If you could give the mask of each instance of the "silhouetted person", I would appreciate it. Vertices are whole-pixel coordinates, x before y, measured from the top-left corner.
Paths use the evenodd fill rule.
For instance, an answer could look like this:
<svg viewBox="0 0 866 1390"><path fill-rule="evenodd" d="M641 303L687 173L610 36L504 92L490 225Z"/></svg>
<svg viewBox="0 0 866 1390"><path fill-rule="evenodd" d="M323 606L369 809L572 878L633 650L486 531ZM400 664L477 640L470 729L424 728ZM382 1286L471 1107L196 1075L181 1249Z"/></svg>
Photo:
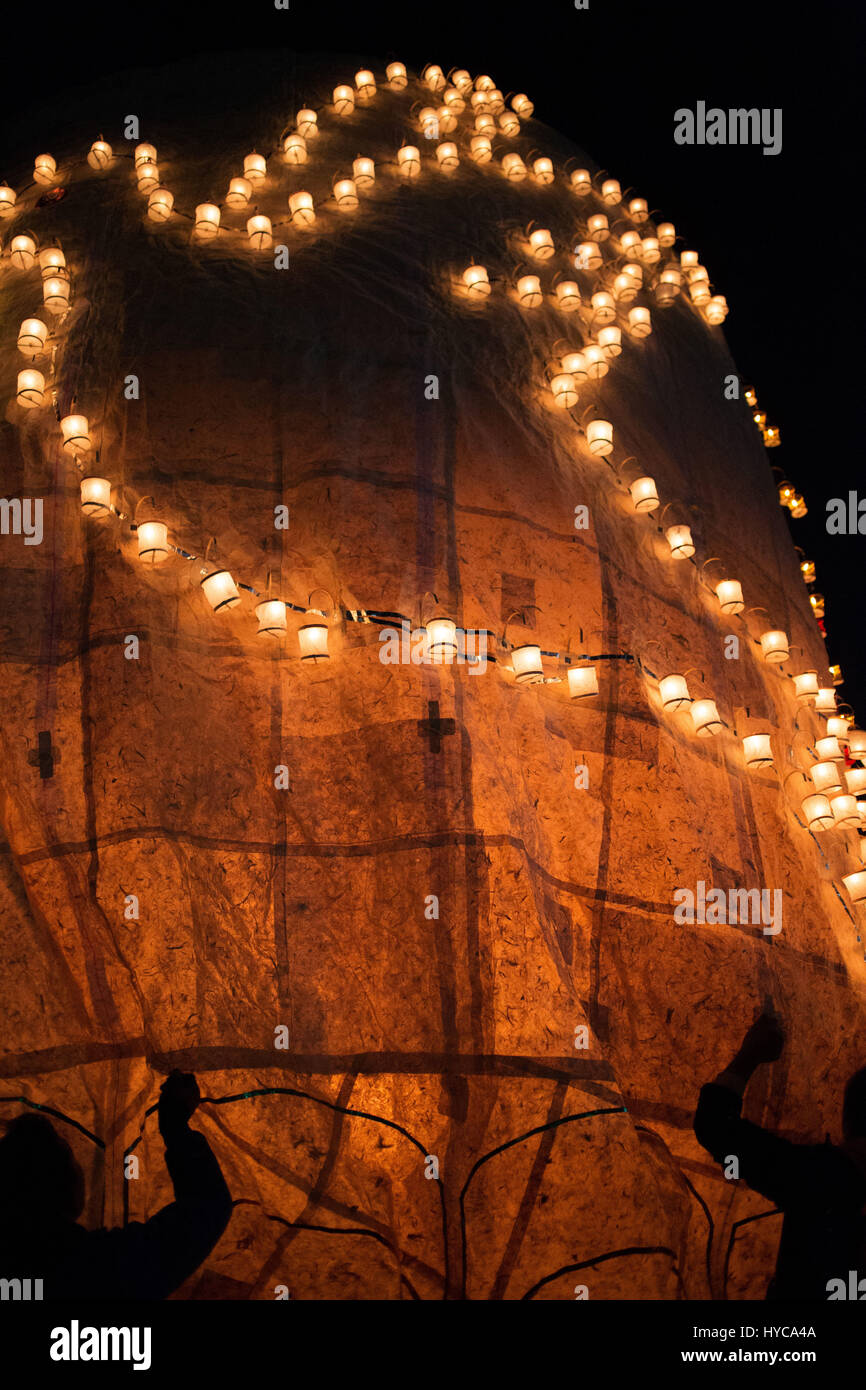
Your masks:
<svg viewBox="0 0 866 1390"><path fill-rule="evenodd" d="M228 1224L232 1208L230 1195L215 1157L203 1134L189 1129L188 1121L201 1099L195 1076L174 1071L161 1086L158 1114L160 1132L166 1144L165 1158L176 1198L147 1221L112 1229L86 1230L76 1222L84 1207L84 1179L70 1148L45 1117L26 1113L14 1118L0 1142L0 1278L43 1278L43 1298L98 1298L163 1299L172 1292L205 1260Z"/></svg>
<svg viewBox="0 0 866 1390"><path fill-rule="evenodd" d="M764 1013L749 1029L734 1059L715 1080L702 1087L694 1121L695 1135L717 1162L724 1164L731 1155L738 1159L740 1177L784 1212L776 1270L765 1296L769 1299L828 1300L830 1280L849 1282L849 1271L857 1271L858 1280L866 1275L866 1066L855 1074L846 1085L842 1116L844 1144L798 1144L775 1135L740 1117L744 1089L758 1065L778 1059L786 1038L775 1018Z"/></svg>

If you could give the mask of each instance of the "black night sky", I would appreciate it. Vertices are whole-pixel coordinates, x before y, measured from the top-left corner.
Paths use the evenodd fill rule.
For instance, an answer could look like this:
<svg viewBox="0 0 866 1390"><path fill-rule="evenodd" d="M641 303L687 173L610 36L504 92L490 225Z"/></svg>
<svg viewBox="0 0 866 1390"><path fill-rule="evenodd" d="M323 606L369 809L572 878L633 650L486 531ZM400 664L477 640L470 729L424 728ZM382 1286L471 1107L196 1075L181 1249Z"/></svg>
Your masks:
<svg viewBox="0 0 866 1390"><path fill-rule="evenodd" d="M376 68L393 56L417 71L431 61L491 73L503 91L528 91L540 119L571 137L601 164L675 222L687 245L694 246L732 309L724 329L742 375L755 386L770 423L781 426L782 446L766 455L805 494L809 516L790 522L793 539L817 565L816 587L825 597L829 660L841 664L846 681L839 694L866 720L866 678L858 595L863 538L826 534L826 501L861 487L863 418L860 348L865 266L857 201L863 121L863 14L853 3L800 7L779 3L624 3L596 0L578 11L571 0L541 0L527 7L461 4L364 6L296 0L279 12L271 0L250 0L245 6L179 5L156 0L141 8L84 3L73 7L49 0L37 10L22 6L6 21L7 57L1 94L0 173L14 181L20 171L3 167L7 152L69 146L69 110L85 122L88 141L107 122L105 78L147 128L162 97L154 69L199 54L196 105L223 107L256 77L255 49L293 52L346 54L347 73L355 56ZM673 142L675 110L702 101L709 106L783 108L783 151L773 157L752 146L684 147ZM207 53L238 54L233 82L208 83Z"/></svg>

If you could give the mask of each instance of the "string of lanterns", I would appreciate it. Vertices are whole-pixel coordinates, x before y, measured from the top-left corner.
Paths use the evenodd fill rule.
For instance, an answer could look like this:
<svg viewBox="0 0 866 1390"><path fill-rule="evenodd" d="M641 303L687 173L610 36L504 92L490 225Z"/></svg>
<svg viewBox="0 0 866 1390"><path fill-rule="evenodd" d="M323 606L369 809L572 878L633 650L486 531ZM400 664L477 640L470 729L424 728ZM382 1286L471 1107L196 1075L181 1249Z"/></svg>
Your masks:
<svg viewBox="0 0 866 1390"><path fill-rule="evenodd" d="M644 291L660 309L668 307L684 294L709 325L722 324L729 310L724 296L712 293L708 272L694 251L673 252L677 237L673 223L651 223L646 199L634 197L625 207L632 227L616 233L606 212L590 212L580 224L573 265L580 275L604 274L603 287L586 294L578 280L557 278L547 297L538 274L518 268L505 291L524 310L536 309L548 296L560 312L586 329L580 349L569 345L550 362L542 392L553 408L569 413L578 404L581 383L600 380L623 350L623 334L637 344L652 333L651 307L633 302ZM837 713L835 688L818 686L817 671L791 676L797 702L827 718L826 737L816 739L813 765L796 771L809 783L801 804L808 830L860 830L866 821L866 768L845 768L844 786L837 764L847 755L853 763L866 757L866 733L852 727L853 718ZM423 106L414 118L425 139L455 132L468 103L475 122L463 149L481 167L493 162L493 138L514 138L534 109L525 93L506 101L489 76L472 79L465 69L446 74L435 64L422 72L420 85L441 100L441 106ZM340 610L331 598L331 609L298 605L257 591L224 568L201 568L201 590L215 615L239 605L244 589L259 600L255 609L261 636L285 637L289 610L308 618L297 633L302 662L328 660L329 616L368 622L373 614ZM71 304L71 280L64 253L57 244L39 249L30 232L14 234L7 248L10 266L25 272L40 265L44 311L59 322L56 334L36 315L22 321L17 346L30 363L51 352L54 368L60 328ZM180 214L193 223L192 239L204 243L242 232L224 226L218 203L200 203L192 216L176 209L174 194L160 182L157 148L143 141L134 150L134 174L151 222L166 223ZM500 646L511 654L510 671L518 685L561 683L561 677L545 677L542 655L554 655L566 663L568 696L578 699L599 694L596 664L578 666L529 642L509 646L505 631ZM727 728L712 697L691 698L685 674L668 670L656 682L663 712L688 710L695 735L712 738ZM246 223L246 244L256 253L271 250L275 225L309 230L318 220L312 194L301 189L288 196L288 221L283 224L253 210ZM201 558L170 542L167 524L160 520L131 521L140 562L156 567L175 554L191 562ZM338 212L352 213L377 181L374 160L360 154L352 163L352 177L335 176L331 193ZM319 130L319 112L308 106L298 111L295 128L281 137L281 157L286 165L305 165ZM254 150L244 158L243 175L232 177L223 203L231 210L244 212L267 175L267 158ZM499 170L508 181L551 185L557 176L552 160L541 153L527 163L513 150L499 158ZM605 177L596 188L588 169L568 170L568 187L579 201L593 197L608 209L624 209L619 181ZM77 413L59 416L61 447L82 472L93 446L87 417ZM126 517L113 505L111 480L87 474L80 483L82 513L91 518ZM344 118L377 96L374 73L361 69L353 85L340 84L333 89L333 114ZM426 657L443 664L457 656L456 624L439 616L424 625ZM592 417L577 427L590 457L604 460L622 485L610 459L614 451L614 424ZM490 297L495 285L486 267L472 263L452 282L457 293L480 305ZM25 410L49 403L44 373L31 365L19 371L15 400ZM627 485L635 514L650 516L662 505L654 479L641 474ZM755 640L764 662L778 668L791 658L787 633L769 627ZM524 242L524 254L542 266L557 254L551 230L530 224ZM769 733L742 736L745 765L757 771L774 765ZM672 560L695 560L690 526L679 521L662 528ZM738 615L746 607L740 582L727 576L713 586L721 614ZM419 147L404 142L393 166L402 180L415 181L423 170ZM768 425L751 386L745 396L767 448L780 444L779 428ZM449 139L435 146L435 165L447 175L460 165L459 142ZM86 156L89 167L104 172L115 159L112 148L100 135ZM50 186L57 178L55 157L42 153L34 161L33 184ZM852 902L866 901L866 868L841 876ZM394 91L404 91L409 81L405 65L393 61L386 70L386 84ZM801 495L785 482L779 496L795 518L807 512ZM0 185L0 220L17 215L17 193L6 184ZM814 566L805 559L800 568L807 583L814 579ZM603 246L618 248L614 261L605 261ZM595 660L634 657L618 652ZM866 866L866 841L861 841L861 862Z"/></svg>

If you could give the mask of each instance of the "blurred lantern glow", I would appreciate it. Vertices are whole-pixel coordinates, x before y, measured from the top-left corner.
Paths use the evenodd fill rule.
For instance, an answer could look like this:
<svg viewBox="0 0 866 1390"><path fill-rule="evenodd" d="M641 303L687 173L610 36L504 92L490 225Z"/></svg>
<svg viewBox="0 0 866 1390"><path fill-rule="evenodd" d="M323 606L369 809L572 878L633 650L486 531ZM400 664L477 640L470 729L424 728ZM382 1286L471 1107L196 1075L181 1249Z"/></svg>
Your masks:
<svg viewBox="0 0 866 1390"><path fill-rule="evenodd" d="M138 557L143 563L153 565L161 563L168 559L170 552L167 536L167 526L161 522L153 521L138 524L137 531Z"/></svg>
<svg viewBox="0 0 866 1390"><path fill-rule="evenodd" d="M634 508L638 513L651 512L659 506L659 500L655 480L649 475L637 478L631 483L629 488Z"/></svg>
<svg viewBox="0 0 866 1390"><path fill-rule="evenodd" d="M508 138L512 138L519 134L520 128L520 122L516 114L510 111L505 111L499 117L499 126L503 134Z"/></svg>
<svg viewBox="0 0 866 1390"><path fill-rule="evenodd" d="M714 701L710 699L699 699L692 702L690 709L691 715L696 733L701 736L711 736L719 733L724 726Z"/></svg>
<svg viewBox="0 0 866 1390"><path fill-rule="evenodd" d="M727 579L719 582L714 588L719 601L721 611L726 614L735 614L742 611L744 607L742 588L739 580Z"/></svg>
<svg viewBox="0 0 866 1390"><path fill-rule="evenodd" d="M611 422L601 419L589 421L586 427L586 437L588 448L593 455L605 456L611 453L613 449L613 427Z"/></svg>
<svg viewBox="0 0 866 1390"><path fill-rule="evenodd" d="M333 103L336 114L345 116L353 112L355 103L353 89L347 85L342 84L335 87L333 94Z"/></svg>
<svg viewBox="0 0 866 1390"><path fill-rule="evenodd" d="M220 224L220 209L216 204L208 203L203 203L196 206L194 229L197 239L204 241L213 239L218 235Z"/></svg>
<svg viewBox="0 0 866 1390"><path fill-rule="evenodd" d="M786 632L780 630L768 630L761 635L760 640L764 660L771 664L781 664L788 660L790 655L789 642Z"/></svg>
<svg viewBox="0 0 866 1390"><path fill-rule="evenodd" d="M245 156L244 163L244 177L253 185L259 184L265 180L267 171L265 157L253 151Z"/></svg>
<svg viewBox="0 0 866 1390"><path fill-rule="evenodd" d="M10 246L10 258L12 265L19 269L28 270L36 263L36 242L34 237L28 233L20 233L12 238Z"/></svg>
<svg viewBox="0 0 866 1390"><path fill-rule="evenodd" d="M424 69L422 73L422 80L432 91L438 91L446 85L446 80L441 67L436 64L428 64Z"/></svg>
<svg viewBox="0 0 866 1390"><path fill-rule="evenodd" d="M573 170L570 175L570 185L573 192L578 196L583 197L588 195L591 191L592 187L590 174L588 170L582 168Z"/></svg>
<svg viewBox="0 0 866 1390"><path fill-rule="evenodd" d="M834 825L834 819L829 799L825 795L816 793L804 797L802 804L802 809L807 821L808 828L813 831L827 829Z"/></svg>
<svg viewBox="0 0 866 1390"><path fill-rule="evenodd" d="M485 267L476 264L472 264L464 270L462 278L468 293L475 298L484 298L490 295L491 287L487 271Z"/></svg>
<svg viewBox="0 0 866 1390"><path fill-rule="evenodd" d="M16 399L18 404L25 408L39 408L45 403L44 378L42 373L29 367L19 372L17 380L17 390Z"/></svg>
<svg viewBox="0 0 866 1390"><path fill-rule="evenodd" d="M213 572L203 578L201 582L202 589L215 614L224 611L240 602L240 594L229 570L222 569Z"/></svg>
<svg viewBox="0 0 866 1390"><path fill-rule="evenodd" d="M866 731L851 727L848 732L848 741L849 753L852 758L860 760L866 757Z"/></svg>
<svg viewBox="0 0 866 1390"><path fill-rule="evenodd" d="M649 265L656 264L660 258L659 244L657 238L652 236L647 236L642 239L641 244L641 255L644 262Z"/></svg>
<svg viewBox="0 0 866 1390"><path fill-rule="evenodd" d="M56 173L56 162L52 154L44 153L37 156L34 165L33 177L34 181L42 185L47 185L54 182Z"/></svg>
<svg viewBox="0 0 866 1390"><path fill-rule="evenodd" d="M539 645L525 644L512 649L512 664L516 681L522 684L531 684L540 682L543 678L543 669Z"/></svg>
<svg viewBox="0 0 866 1390"><path fill-rule="evenodd" d="M655 298L660 307L668 307L673 304L680 292L682 284L682 277L679 271L674 267L665 267L662 271L655 289Z"/></svg>
<svg viewBox="0 0 866 1390"><path fill-rule="evenodd" d="M167 188L161 187L156 189L149 195L147 212L150 219L159 223L165 222L171 217L174 201L174 195Z"/></svg>
<svg viewBox="0 0 866 1390"><path fill-rule="evenodd" d="M770 736L766 734L748 735L742 739L746 764L749 768L760 768L772 765L773 759Z"/></svg>
<svg viewBox="0 0 866 1390"><path fill-rule="evenodd" d="M457 635L456 625L452 620L444 618L433 618L426 624L427 642L427 651L431 660L438 664L449 663L453 661L457 654Z"/></svg>
<svg viewBox="0 0 866 1390"><path fill-rule="evenodd" d="M695 550L689 526L680 524L668 527L665 533L673 558L680 559L686 559L693 555Z"/></svg>
<svg viewBox="0 0 866 1390"><path fill-rule="evenodd" d="M254 250L261 251L269 249L273 243L271 220L266 215L257 214L247 220L247 232L250 245Z"/></svg>
<svg viewBox="0 0 866 1390"><path fill-rule="evenodd" d="M659 691L663 709L668 712L673 712L691 705L691 698L688 690L686 678L679 674L671 674L660 679L659 684Z"/></svg>
<svg viewBox="0 0 866 1390"><path fill-rule="evenodd" d="M287 607L285 602L277 599L267 599L256 605L255 612L259 623L257 635L266 635L276 637L283 637L287 630Z"/></svg>
<svg viewBox="0 0 866 1390"><path fill-rule="evenodd" d="M701 279L692 281L689 286L689 293L692 300L697 306L707 303L710 298L709 286L707 282Z"/></svg>
<svg viewBox="0 0 866 1390"><path fill-rule="evenodd" d="M706 305L705 314L707 321L712 325L718 325L722 323L726 317L728 312L727 303L724 296L717 295L710 298Z"/></svg>
<svg viewBox="0 0 866 1390"><path fill-rule="evenodd" d="M111 482L103 477L90 476L82 479L80 485L81 506L86 515L93 517L105 517L111 513Z"/></svg>
<svg viewBox="0 0 866 1390"><path fill-rule="evenodd" d="M861 796L866 794L866 768L853 768L845 770L845 777L847 789L850 794L854 796Z"/></svg>
<svg viewBox="0 0 866 1390"><path fill-rule="evenodd" d="M602 201L609 206L614 206L620 203L622 196L620 184L618 180L611 178L606 180L602 183L601 194Z"/></svg>
<svg viewBox="0 0 866 1390"><path fill-rule="evenodd" d="M598 685L597 670L594 664L585 667L569 668L568 673L569 696L573 699L593 696L598 694Z"/></svg>
<svg viewBox="0 0 866 1390"><path fill-rule="evenodd" d="M810 595L809 600L813 613L816 618L820 618L824 617L825 611L825 603L823 595L816 593Z"/></svg>
<svg viewBox="0 0 866 1390"><path fill-rule="evenodd" d="M7 218L14 215L17 194L12 188L5 184L0 184L0 218Z"/></svg>
<svg viewBox="0 0 866 1390"><path fill-rule="evenodd" d="M63 449L68 452L74 454L88 451L91 447L91 440L89 434L89 423L87 418L82 415L71 414L62 418L60 422Z"/></svg>
<svg viewBox="0 0 866 1390"><path fill-rule="evenodd" d="M810 560L805 560L800 563L800 569L804 580L807 584L814 583L816 576L816 568L814 562Z"/></svg>
<svg viewBox="0 0 866 1390"><path fill-rule="evenodd" d="M577 270L593 271L599 268L604 260L597 245L592 242L582 242L576 248L574 260Z"/></svg>
<svg viewBox="0 0 866 1390"><path fill-rule="evenodd" d="M48 329L44 322L37 318L28 318L23 321L20 328L17 343L19 351L25 356L36 357L44 351L48 336Z"/></svg>
<svg viewBox="0 0 866 1390"><path fill-rule="evenodd" d="M780 431L778 427L767 427L763 432L763 441L766 448L776 447L780 445Z"/></svg>
<svg viewBox="0 0 866 1390"><path fill-rule="evenodd" d="M534 104L525 93L518 93L511 100L511 104L512 108L522 120L530 119L534 109Z"/></svg>
<svg viewBox="0 0 866 1390"><path fill-rule="evenodd" d="M98 170L103 170L108 167L113 154L112 147L104 141L100 140L94 141L88 154L87 161L91 168Z"/></svg>
<svg viewBox="0 0 866 1390"><path fill-rule="evenodd" d="M795 490L789 502L789 509L793 517L799 519L806 515L808 511L803 495Z"/></svg>
<svg viewBox="0 0 866 1390"><path fill-rule="evenodd" d="M664 248L669 248L674 245L676 238L676 232L674 224L669 222L665 222L658 225L657 230L659 245Z"/></svg>
<svg viewBox="0 0 866 1390"><path fill-rule="evenodd" d="M629 332L632 337L640 339L649 336L652 331L651 317L649 308L642 306L635 306L628 311Z"/></svg>
<svg viewBox="0 0 866 1390"><path fill-rule="evenodd" d="M639 224L647 220L648 214L648 205L646 200L642 198L632 198L628 205L628 209L631 219Z"/></svg>
<svg viewBox="0 0 866 1390"><path fill-rule="evenodd" d="M315 221L315 214L312 196L308 191L301 190L289 196L288 200L292 223L296 226L311 226Z"/></svg>

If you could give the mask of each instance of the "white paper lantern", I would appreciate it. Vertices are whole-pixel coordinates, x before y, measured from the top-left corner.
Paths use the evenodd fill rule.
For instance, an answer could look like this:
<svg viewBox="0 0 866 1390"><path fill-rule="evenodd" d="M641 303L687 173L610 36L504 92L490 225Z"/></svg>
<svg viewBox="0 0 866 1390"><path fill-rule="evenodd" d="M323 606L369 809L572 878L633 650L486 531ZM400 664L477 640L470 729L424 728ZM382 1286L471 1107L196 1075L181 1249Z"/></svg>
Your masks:
<svg viewBox="0 0 866 1390"><path fill-rule="evenodd" d="M171 217L174 201L174 195L167 188L161 187L156 189L149 195L147 212L150 219L159 223L164 223Z"/></svg>
<svg viewBox="0 0 866 1390"><path fill-rule="evenodd" d="M306 138L296 131L287 135L283 142L283 158L285 163L292 165L300 165L307 162L308 155Z"/></svg>
<svg viewBox="0 0 866 1390"><path fill-rule="evenodd" d="M34 237L28 233L20 233L13 237L10 244L10 261L17 269L28 270L36 263L36 242Z"/></svg>
<svg viewBox="0 0 866 1390"><path fill-rule="evenodd" d="M731 579L721 580L715 587L715 590L722 612L726 614L735 614L741 612L744 607L744 601L741 582Z"/></svg>
<svg viewBox="0 0 866 1390"><path fill-rule="evenodd" d="M18 372L16 400L21 407L29 409L42 407L45 403L45 383L43 374L35 369L29 368Z"/></svg>
<svg viewBox="0 0 866 1390"><path fill-rule="evenodd" d="M97 518L104 518L111 513L111 482L103 477L90 476L82 479L80 485L81 508L87 516Z"/></svg>
<svg viewBox="0 0 866 1390"><path fill-rule="evenodd" d="M665 533L670 547L672 558L679 559L686 559L694 554L695 548L689 526L679 524L670 526Z"/></svg>
<svg viewBox="0 0 866 1390"><path fill-rule="evenodd" d="M450 663L456 658L458 649L456 630L456 625L452 620L444 618L433 618L426 624L427 652L431 660L438 664L445 664Z"/></svg>
<svg viewBox="0 0 866 1390"><path fill-rule="evenodd" d="M216 204L208 203L203 203L196 206L195 215L194 231L197 239L203 241L212 240L218 236L221 216L220 209Z"/></svg>
<svg viewBox="0 0 866 1390"><path fill-rule="evenodd" d="M543 670L539 645L525 644L512 649L512 664L516 681L522 684L530 684L537 683L543 680Z"/></svg>
<svg viewBox="0 0 866 1390"><path fill-rule="evenodd" d="M230 208L238 210L244 209L248 206L253 190L252 184L246 177L238 176L231 179L225 199L226 205Z"/></svg>
<svg viewBox="0 0 866 1390"><path fill-rule="evenodd" d="M94 141L88 154L87 159L88 164L93 168L97 170L103 170L107 168L112 158L113 152L111 146L101 139Z"/></svg>
<svg viewBox="0 0 866 1390"><path fill-rule="evenodd" d="M335 87L333 94L333 103L336 114L343 116L351 114L354 110L355 103L353 90L349 85L342 84Z"/></svg>
<svg viewBox="0 0 866 1390"><path fill-rule="evenodd" d="M215 614L226 611L240 602L241 597L231 573L227 570L223 569L212 572L201 580L202 589Z"/></svg>
<svg viewBox="0 0 866 1390"><path fill-rule="evenodd" d="M829 799L825 795L816 793L803 798L802 809L807 821L808 828L813 831L828 829L835 824Z"/></svg>
<svg viewBox="0 0 866 1390"><path fill-rule="evenodd" d="M781 664L788 660L790 655L788 638L785 632L780 630L771 630L763 633L760 638L763 659L770 664Z"/></svg>
<svg viewBox="0 0 866 1390"><path fill-rule="evenodd" d="M636 478L630 485L630 492L635 511L640 513L651 512L659 506L659 499L655 480L649 475Z"/></svg>
<svg viewBox="0 0 866 1390"><path fill-rule="evenodd" d="M144 563L152 565L162 563L169 558L170 549L167 537L167 528L165 524L155 521L150 521L139 524L137 528L138 558Z"/></svg>
<svg viewBox="0 0 866 1390"><path fill-rule="evenodd" d="M257 631L257 635L265 635L279 638L285 635L287 630L287 606L285 602L277 599L267 599L257 604L255 610L259 625Z"/></svg>
<svg viewBox="0 0 866 1390"><path fill-rule="evenodd" d="M607 456L613 451L613 427L610 421L599 419L589 421L586 427L586 438L589 451L595 456Z"/></svg>
<svg viewBox="0 0 866 1390"><path fill-rule="evenodd" d="M42 320L35 318L28 318L23 321L20 328L17 343L18 349L23 355L33 358L40 355L44 352L48 337L48 328Z"/></svg>
<svg viewBox="0 0 866 1390"><path fill-rule="evenodd" d="M305 227L313 225L316 219L312 195L308 191L302 190L290 195L288 201L292 224L297 227Z"/></svg>
<svg viewBox="0 0 866 1390"><path fill-rule="evenodd" d="M688 690L686 678L679 674L671 674L660 679L659 684L659 692L663 709L667 712L674 712L687 707L691 705L691 698Z"/></svg>
<svg viewBox="0 0 866 1390"><path fill-rule="evenodd" d="M41 185L50 185L55 181L56 171L56 162L52 154L44 153L37 156L34 165L33 177L34 181Z"/></svg>
<svg viewBox="0 0 866 1390"><path fill-rule="evenodd" d="M597 669L593 664L585 667L569 668L568 673L568 680L569 694L571 698L581 698L594 696L598 694L598 686Z"/></svg>
<svg viewBox="0 0 866 1390"><path fill-rule="evenodd" d="M272 226L271 221L268 217L261 214L256 214L247 220L247 230L250 246L257 251L264 251L269 249L273 246Z"/></svg>
<svg viewBox="0 0 866 1390"><path fill-rule="evenodd" d="M71 414L62 418L60 422L62 441L62 448L67 452L74 454L88 451L91 447L91 440L89 434L89 423L87 418L82 415Z"/></svg>
<svg viewBox="0 0 866 1390"><path fill-rule="evenodd" d="M712 736L719 733L724 726L714 701L709 699L698 699L693 702L690 710L695 730L697 734L703 737Z"/></svg>
<svg viewBox="0 0 866 1390"><path fill-rule="evenodd" d="M772 766L773 760L770 735L766 734L748 735L742 739L746 764L750 768L760 768Z"/></svg>

